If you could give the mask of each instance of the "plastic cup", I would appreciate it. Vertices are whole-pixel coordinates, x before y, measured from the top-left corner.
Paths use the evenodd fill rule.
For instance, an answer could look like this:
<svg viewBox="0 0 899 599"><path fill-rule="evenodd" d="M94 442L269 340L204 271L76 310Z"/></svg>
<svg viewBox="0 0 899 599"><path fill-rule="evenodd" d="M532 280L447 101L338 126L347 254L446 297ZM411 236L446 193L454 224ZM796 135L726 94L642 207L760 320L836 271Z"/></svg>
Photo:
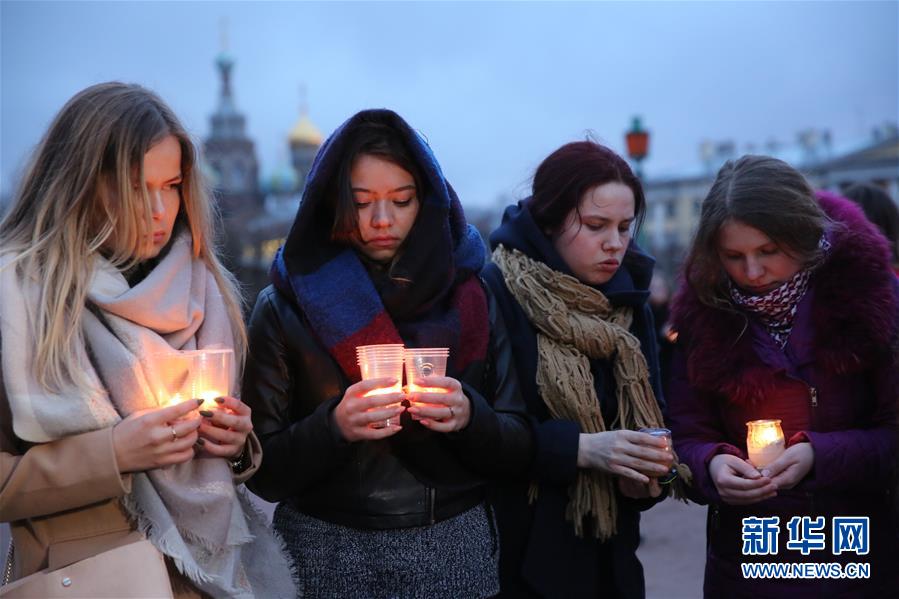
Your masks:
<svg viewBox="0 0 899 599"><path fill-rule="evenodd" d="M381 346L362 346L357 349L357 362L360 368L362 380L368 380L380 378L394 378L397 382L394 386L378 388L368 392L365 396L369 397L402 391L403 361L403 352L402 345L386 344ZM399 425L399 415L370 425L375 428L383 428L392 424Z"/></svg>
<svg viewBox="0 0 899 599"><path fill-rule="evenodd" d="M422 377L435 376L445 376L449 349L445 348L407 348L405 352L405 364L406 380L410 391L442 392L443 389L421 387L418 383Z"/></svg>
<svg viewBox="0 0 899 599"><path fill-rule="evenodd" d="M667 444L666 449L670 450L672 438L670 429L665 428L657 427L659 428L646 427L638 430L638 432L649 434L652 436L657 437L665 438Z"/></svg>
<svg viewBox="0 0 899 599"><path fill-rule="evenodd" d="M231 383L234 370L234 354L232 349L203 349L201 350L174 351L154 354L152 367L156 375L155 390L158 405L171 405L192 399L203 399L202 409L217 408L214 398L231 395Z"/></svg>
<svg viewBox="0 0 899 599"><path fill-rule="evenodd" d="M670 452L672 449L672 435L670 429L659 427L646 427L638 430L638 432L649 434L652 436L666 439L666 445L665 449ZM676 468L673 465L668 474L658 478L659 484L670 484L678 475Z"/></svg>

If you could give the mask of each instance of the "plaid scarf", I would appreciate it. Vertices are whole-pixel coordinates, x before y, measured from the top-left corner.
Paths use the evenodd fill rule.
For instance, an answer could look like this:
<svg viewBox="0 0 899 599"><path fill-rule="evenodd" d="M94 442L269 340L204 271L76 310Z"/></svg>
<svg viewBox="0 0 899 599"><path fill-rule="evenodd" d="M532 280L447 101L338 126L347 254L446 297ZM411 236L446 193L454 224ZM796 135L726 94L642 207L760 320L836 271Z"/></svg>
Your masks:
<svg viewBox="0 0 899 599"><path fill-rule="evenodd" d="M405 320L394 317L388 310L370 274L353 250L349 249L324 265L313 276L291 275L282 251L278 252L270 273L272 282L281 292L294 299L303 312L312 329L352 382L362 379L355 355L356 346L387 343L403 343L410 347L449 347L451 356L447 374L460 373L472 362L486 357L489 328L485 293L476 276L469 270L467 276L448 291L437 305ZM389 283L382 283L395 291L403 287Z"/></svg>
<svg viewBox="0 0 899 599"><path fill-rule="evenodd" d="M744 293L728 279L730 295L735 304L754 314L777 343L780 348L784 348L791 332L795 316L799 303L807 291L815 267L801 269L792 278L773 290L761 295L749 295ZM823 236L818 246L826 253L830 248L830 244Z"/></svg>
<svg viewBox="0 0 899 599"><path fill-rule="evenodd" d="M201 260L193 257L190 235L182 231L174 240L170 250L140 282L131 288L122 273L101 257L96 257L87 300L95 309L84 311L81 324L86 344L76 349L76 356L93 388L92 394L68 385L56 392L45 390L35 379L29 364L35 345L28 322L34 316L28 309L37 302L41 291L30 279L22 279L0 259L0 329L6 351L0 356L4 386L13 416L12 423L17 438L37 444L111 426L134 412L157 407L157 390L169 381L159 367L158 353L205 348L231 347L233 340L231 326L215 279ZM231 468L225 459L203 456L183 463L132 474L132 489L121 502L139 529L201 592L212 597L293 597L295 592L287 558L245 490L234 486ZM44 493L65 492L50 485Z"/></svg>

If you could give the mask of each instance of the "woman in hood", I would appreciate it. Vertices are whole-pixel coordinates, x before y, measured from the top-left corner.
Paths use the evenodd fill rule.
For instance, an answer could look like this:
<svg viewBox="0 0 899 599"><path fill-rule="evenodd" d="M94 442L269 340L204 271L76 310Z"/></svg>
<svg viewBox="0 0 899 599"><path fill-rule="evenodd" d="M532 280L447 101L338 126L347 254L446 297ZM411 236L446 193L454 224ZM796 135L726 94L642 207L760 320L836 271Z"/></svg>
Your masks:
<svg viewBox="0 0 899 599"><path fill-rule="evenodd" d="M825 191L815 195L802 175L783 161L763 156L746 156L724 164L702 206L699 225L685 264L685 281L673 303L673 323L679 332L667 397L676 450L693 471L695 499L709 505L707 557L704 588L706 597L894 597L899 586L897 521L890 505L897 460L899 297L886 242L853 203ZM780 419L786 449L772 461L747 452L747 422ZM765 577L745 569L773 562L821 567L810 579ZM858 578L856 564L870 567L868 574Z"/></svg>
<svg viewBox="0 0 899 599"><path fill-rule="evenodd" d="M498 546L491 513L485 502L485 480L494 475L523 469L530 457L531 435L511 369L509 342L496 310L477 275L485 259L484 245L474 228L466 224L460 204L426 143L402 118L388 110L367 110L354 115L331 135L316 156L295 222L271 269L272 285L260 292L249 326L250 352L242 397L253 406L253 419L267 458L249 486L267 500L280 502L273 521L294 557L303 597L478 597L496 594ZM408 348L449 347L446 375L422 380L429 391L368 396L368 391L401 382L383 379L362 381L355 350L362 345L401 343Z"/></svg>
<svg viewBox="0 0 899 599"><path fill-rule="evenodd" d="M501 578L503 597L643 597L644 591L642 568L635 554L639 541L639 511L653 505L661 495L659 480L670 482L672 459L667 440L637 430L663 426L655 330L648 301L653 262L632 240L643 216L645 204L642 188L626 162L609 149L587 140L564 145L545 159L535 172L532 196L507 209L501 226L489 237L495 253L483 276L496 296L510 334L522 393L536 429L536 457L522 481L495 485L493 498L502 537Z"/></svg>
<svg viewBox="0 0 899 599"><path fill-rule="evenodd" d="M141 532L165 556L176 597L271 597L294 593L288 561L240 484L255 471L261 458L247 405L234 397L218 397L210 408L198 412L198 400L187 396L171 404L161 363L181 350L232 349L242 364L246 339L235 282L219 261L213 243L213 205L203 183L195 149L182 124L158 96L139 86L113 82L94 85L78 93L62 108L39 145L10 210L0 225L0 338L2 342L2 372L0 390L0 520L10 522L14 544L13 577L18 578L92 557L127 543ZM92 582L73 575L68 591L84 597L93 583L111 597L115 583L94 570ZM130 596L144 596L147 590L126 582ZM115 577L128 579L129 572L114 572Z"/></svg>

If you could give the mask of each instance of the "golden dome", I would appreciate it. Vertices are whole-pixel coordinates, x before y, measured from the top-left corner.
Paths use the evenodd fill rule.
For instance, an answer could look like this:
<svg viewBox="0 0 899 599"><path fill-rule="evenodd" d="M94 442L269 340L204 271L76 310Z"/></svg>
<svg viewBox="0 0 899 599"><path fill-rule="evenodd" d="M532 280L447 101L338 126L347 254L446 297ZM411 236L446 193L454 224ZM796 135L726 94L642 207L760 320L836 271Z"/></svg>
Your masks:
<svg viewBox="0 0 899 599"><path fill-rule="evenodd" d="M302 114L297 122L292 129L289 135L289 141L291 145L296 144L304 144L312 146L320 146L323 140L322 135L311 121L306 114Z"/></svg>

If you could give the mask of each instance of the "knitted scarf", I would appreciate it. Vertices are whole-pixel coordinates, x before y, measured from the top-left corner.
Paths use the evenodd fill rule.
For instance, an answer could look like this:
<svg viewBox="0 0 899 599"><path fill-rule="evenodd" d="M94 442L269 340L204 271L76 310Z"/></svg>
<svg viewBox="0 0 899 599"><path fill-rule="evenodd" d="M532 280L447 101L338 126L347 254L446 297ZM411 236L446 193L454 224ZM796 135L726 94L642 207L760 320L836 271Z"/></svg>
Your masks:
<svg viewBox="0 0 899 599"><path fill-rule="evenodd" d="M756 315L762 324L782 350L785 346L791 332L795 315L800 301L807 291L811 277L816 267L810 267L798 271L791 279L774 289L762 295L751 295L743 293L729 278L728 282L731 298L735 304ZM828 252L831 246L826 237L822 236L819 247L824 253Z"/></svg>
<svg viewBox="0 0 899 599"><path fill-rule="evenodd" d="M49 392L34 380L30 362L35 350L29 323L40 291L33 282L19 278L7 255L0 266L3 294L0 303L0 335L7 350L2 352L3 377L17 438L35 444L112 426L135 411L158 407L160 398L157 392L168 384L158 367L158 355L179 350L228 347L233 343L231 326L215 280L202 261L192 256L190 235L180 234L154 269L132 289L121 272L104 259L97 256L87 298L91 309L83 311L82 331L86 342L76 356L94 391L86 395L71 387ZM295 596L289 566L264 517L252 505L245 491L234 487L230 466L223 458L196 458L178 465L132 474L132 491L121 500L138 527L161 552L171 558L179 570L201 590L212 596L248 597L259 596Z"/></svg>
<svg viewBox="0 0 899 599"><path fill-rule="evenodd" d="M617 389L618 418L610 427L634 430L644 427L662 427L663 419L650 384L647 364L638 339L628 331L633 318L631 307L614 308L601 292L583 284L575 278L529 258L518 250L509 250L500 244L493 253L493 259L502 272L507 287L537 330L538 358L536 381L541 396L553 418L573 420L585 434L609 430L603 419L590 367L590 359L611 360ZM605 540L616 533L617 511L614 476L592 469L581 469L570 491L565 517L573 522L576 535L584 537L585 521L596 538ZM678 465L679 474L689 480L689 472L685 465ZM535 483L531 488L531 500L536 499Z"/></svg>

